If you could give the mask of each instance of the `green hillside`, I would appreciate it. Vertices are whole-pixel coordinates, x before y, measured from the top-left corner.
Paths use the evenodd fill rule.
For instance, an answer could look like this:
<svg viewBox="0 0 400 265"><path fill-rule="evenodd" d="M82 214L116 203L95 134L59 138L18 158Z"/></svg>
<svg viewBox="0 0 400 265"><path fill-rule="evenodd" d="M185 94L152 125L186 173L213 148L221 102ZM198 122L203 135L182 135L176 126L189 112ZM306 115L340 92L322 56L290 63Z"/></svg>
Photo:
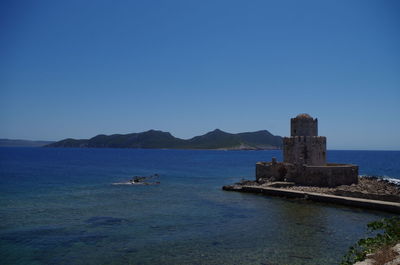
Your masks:
<svg viewBox="0 0 400 265"><path fill-rule="evenodd" d="M250 132L234 134L225 132L217 129L203 135L194 137L190 139L186 140L175 137L168 132L153 130L140 133L105 135L98 135L92 138L75 140L70 138L49 144L45 147L75 147L80 148L84 147L93 148L156 148L160 149L164 148L169 149L230 149L235 150L248 149L252 150L261 149L280 149L282 144L282 138L279 136L274 136L266 130L254 132Z"/></svg>

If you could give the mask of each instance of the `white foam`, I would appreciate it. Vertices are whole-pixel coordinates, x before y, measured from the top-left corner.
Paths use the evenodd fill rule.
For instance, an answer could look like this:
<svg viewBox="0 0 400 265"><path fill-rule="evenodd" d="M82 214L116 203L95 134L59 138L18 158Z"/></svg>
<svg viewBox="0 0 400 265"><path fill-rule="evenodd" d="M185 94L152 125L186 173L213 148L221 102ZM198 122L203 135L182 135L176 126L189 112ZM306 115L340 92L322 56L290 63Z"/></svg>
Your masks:
<svg viewBox="0 0 400 265"><path fill-rule="evenodd" d="M390 183L397 185L399 185L400 187L400 179L394 178L387 176L376 176L376 177L384 180L389 182ZM370 175L359 175L359 177L370 177Z"/></svg>
<svg viewBox="0 0 400 265"><path fill-rule="evenodd" d="M400 186L400 179L391 178L387 177L382 178L386 180L389 182Z"/></svg>
<svg viewBox="0 0 400 265"><path fill-rule="evenodd" d="M133 182L122 182L118 183L112 183L112 185L143 185L143 183L135 182L137 183Z"/></svg>

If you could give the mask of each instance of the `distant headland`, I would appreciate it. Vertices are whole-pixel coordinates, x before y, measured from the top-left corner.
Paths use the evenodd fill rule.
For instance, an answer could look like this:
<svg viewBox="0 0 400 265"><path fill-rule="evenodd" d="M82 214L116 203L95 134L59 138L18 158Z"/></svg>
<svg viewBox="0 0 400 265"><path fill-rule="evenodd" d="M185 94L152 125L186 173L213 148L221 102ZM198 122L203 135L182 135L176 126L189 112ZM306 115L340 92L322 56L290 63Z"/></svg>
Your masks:
<svg viewBox="0 0 400 265"><path fill-rule="evenodd" d="M0 139L0 147L41 147L55 142L53 141L35 141L31 140L13 139Z"/></svg>
<svg viewBox="0 0 400 265"><path fill-rule="evenodd" d="M238 134L228 133L217 129L203 135L197 136L187 140L174 137L171 133L155 130L151 130L139 133L104 135L98 135L89 139L66 139L46 145L46 147L64 147L87 148L134 148L157 149L197 149L242 150L269 150L282 148L282 137L273 135L267 130L252 132L236 133Z"/></svg>

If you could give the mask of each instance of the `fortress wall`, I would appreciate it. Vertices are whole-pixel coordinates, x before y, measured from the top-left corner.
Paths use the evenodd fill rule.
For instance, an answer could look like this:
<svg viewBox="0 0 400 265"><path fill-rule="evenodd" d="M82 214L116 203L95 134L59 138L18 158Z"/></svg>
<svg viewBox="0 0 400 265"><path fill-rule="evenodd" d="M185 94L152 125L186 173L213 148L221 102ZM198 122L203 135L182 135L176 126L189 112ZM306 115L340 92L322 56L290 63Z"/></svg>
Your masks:
<svg viewBox="0 0 400 265"><path fill-rule="evenodd" d="M299 175L295 180L296 184L302 185L313 186L318 186L333 187L341 185L350 185L354 183L358 183L358 166L348 164L350 165L338 165L316 166L309 166L307 165L303 166L303 174Z"/></svg>
<svg viewBox="0 0 400 265"><path fill-rule="evenodd" d="M289 169L290 170L293 166L293 165L285 163L272 161L273 162L260 162L256 163L256 178L257 182L262 182L263 180L274 181L284 181L287 175Z"/></svg>
<svg viewBox="0 0 400 265"><path fill-rule="evenodd" d="M326 137L320 136L296 136L292 137L287 137L283 138L283 148L284 162L303 165L304 164L316 166L321 166L326 164Z"/></svg>
<svg viewBox="0 0 400 265"><path fill-rule="evenodd" d="M291 181L296 183L296 185L312 186L329 187L333 187L341 185L350 185L354 183L358 183L358 166L349 164L328 164L324 166L294 165L290 163L278 162L272 161L274 162L258 162L256 165L256 178L257 182L262 183L266 181L270 182L279 181Z"/></svg>

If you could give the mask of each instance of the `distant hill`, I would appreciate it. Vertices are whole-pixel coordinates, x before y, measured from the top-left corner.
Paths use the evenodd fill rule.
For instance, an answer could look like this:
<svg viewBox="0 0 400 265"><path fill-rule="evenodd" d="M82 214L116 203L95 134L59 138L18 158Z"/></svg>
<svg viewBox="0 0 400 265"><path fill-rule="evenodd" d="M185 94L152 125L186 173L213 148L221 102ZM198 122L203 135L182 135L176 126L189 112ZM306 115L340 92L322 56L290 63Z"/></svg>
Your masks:
<svg viewBox="0 0 400 265"><path fill-rule="evenodd" d="M41 147L55 142L53 141L33 141L29 140L11 139L0 139L0 147Z"/></svg>
<svg viewBox="0 0 400 265"><path fill-rule="evenodd" d="M49 144L45 147L59 147L102 148L132 148L183 149L216 149L239 150L277 149L280 149L282 145L282 138L279 136L275 136L266 130L233 134L216 129L203 135L194 137L190 139L186 140L175 137L168 132L153 130L139 133L104 135L98 135L89 139L72 139L70 138Z"/></svg>

